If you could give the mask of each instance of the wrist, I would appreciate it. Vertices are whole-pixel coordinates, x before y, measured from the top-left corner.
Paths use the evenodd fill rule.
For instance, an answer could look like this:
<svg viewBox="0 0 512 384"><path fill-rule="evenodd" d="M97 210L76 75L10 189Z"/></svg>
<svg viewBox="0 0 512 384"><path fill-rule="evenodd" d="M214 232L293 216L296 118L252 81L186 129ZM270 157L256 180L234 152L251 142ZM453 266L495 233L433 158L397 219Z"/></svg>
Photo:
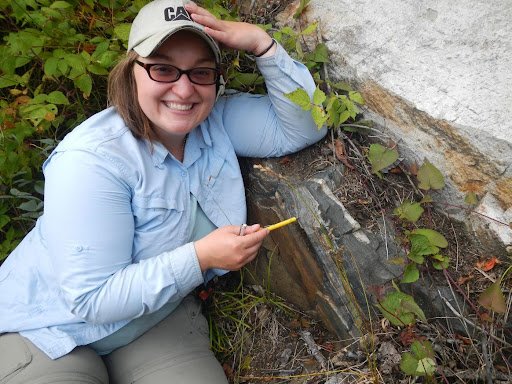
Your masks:
<svg viewBox="0 0 512 384"><path fill-rule="evenodd" d="M196 257L198 261L201 272L205 272L206 270L210 268L208 264L207 258L204 253L203 249L200 243L200 240L193 242L194 250L195 248Z"/></svg>
<svg viewBox="0 0 512 384"><path fill-rule="evenodd" d="M277 43L275 39L272 38L271 42L268 44L263 46L263 48L260 48L253 53L254 57L262 57L267 54L273 53L273 51L272 50Z"/></svg>

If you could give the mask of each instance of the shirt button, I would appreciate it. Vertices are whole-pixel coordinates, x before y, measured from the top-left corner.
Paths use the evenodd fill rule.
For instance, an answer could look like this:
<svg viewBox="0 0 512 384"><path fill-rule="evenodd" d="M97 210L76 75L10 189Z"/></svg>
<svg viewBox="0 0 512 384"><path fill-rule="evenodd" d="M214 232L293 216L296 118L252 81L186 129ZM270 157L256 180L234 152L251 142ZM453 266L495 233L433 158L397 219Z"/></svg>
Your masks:
<svg viewBox="0 0 512 384"><path fill-rule="evenodd" d="M83 250L83 246L75 246L75 251L78 252L82 252Z"/></svg>
<svg viewBox="0 0 512 384"><path fill-rule="evenodd" d="M182 177L186 177L187 175L188 174L184 171L182 171L181 174Z"/></svg>

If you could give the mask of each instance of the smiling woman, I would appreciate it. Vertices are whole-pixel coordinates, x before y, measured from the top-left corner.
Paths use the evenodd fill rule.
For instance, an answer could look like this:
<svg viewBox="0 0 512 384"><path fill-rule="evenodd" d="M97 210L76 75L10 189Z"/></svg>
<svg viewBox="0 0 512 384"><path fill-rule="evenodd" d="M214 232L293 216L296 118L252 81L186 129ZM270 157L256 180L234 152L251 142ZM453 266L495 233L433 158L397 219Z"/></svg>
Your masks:
<svg viewBox="0 0 512 384"><path fill-rule="evenodd" d="M127 55L109 75L109 101L111 106L86 120L65 137L44 164L45 186L44 212L33 229L0 267L0 289L11 294L0 296L0 353L10 358L0 360L0 382L9 384L39 382L152 383L226 383L225 374L208 347L207 325L197 299L191 294L196 287L217 275L236 270L253 260L269 231L258 224L248 225L240 237L240 225L246 222L244 187L237 156L280 156L297 151L322 139L327 129L317 129L309 114L283 96L301 87L311 95L316 87L306 66L293 60L262 28L246 23L219 20L197 5L178 0L156 0L142 8L132 24ZM252 53L268 88L268 96L233 93L223 95L224 83L219 71L221 54L218 44Z"/></svg>

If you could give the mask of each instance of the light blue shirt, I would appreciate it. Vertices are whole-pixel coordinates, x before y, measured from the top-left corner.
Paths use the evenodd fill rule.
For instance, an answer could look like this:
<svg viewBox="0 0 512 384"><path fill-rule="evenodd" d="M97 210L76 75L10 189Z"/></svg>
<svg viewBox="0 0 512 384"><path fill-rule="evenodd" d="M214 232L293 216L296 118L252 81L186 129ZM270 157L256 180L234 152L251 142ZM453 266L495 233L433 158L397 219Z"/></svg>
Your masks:
<svg viewBox="0 0 512 384"><path fill-rule="evenodd" d="M93 343L89 344L98 354L103 355L107 354L118 348L128 344L139 337L166 317L179 305L179 302L174 301L166 304L156 311L142 316L132 320L129 323L110 335ZM189 241L194 241L200 239L216 229L214 225L204 213L193 195L191 195L191 216L192 234ZM210 269L203 274L206 281L215 276L227 273L228 271Z"/></svg>
<svg viewBox="0 0 512 384"><path fill-rule="evenodd" d="M33 229L0 267L0 332L20 332L53 359L63 356L79 345L87 345L114 333L132 320L178 302L204 281L191 238L193 229L191 195L195 198L209 220L217 227L231 224L238 225L246 221L246 207L243 183L237 156L262 157L280 156L297 151L320 140L327 129L317 129L309 114L282 95L302 87L312 96L315 85L306 67L290 58L279 45L276 54L256 61L267 85L268 96L238 93L219 98L207 119L189 134L183 163L179 162L159 143L154 143L153 151L147 141L135 139L113 107L91 117L74 129L58 146L44 164L45 186L44 212Z"/></svg>

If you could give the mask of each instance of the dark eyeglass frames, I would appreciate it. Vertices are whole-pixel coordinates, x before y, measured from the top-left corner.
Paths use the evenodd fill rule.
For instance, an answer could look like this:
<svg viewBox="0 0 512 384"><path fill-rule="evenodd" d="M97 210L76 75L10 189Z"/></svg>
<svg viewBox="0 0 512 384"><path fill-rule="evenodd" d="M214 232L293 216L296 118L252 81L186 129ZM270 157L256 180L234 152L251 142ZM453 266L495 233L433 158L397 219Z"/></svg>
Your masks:
<svg viewBox="0 0 512 384"><path fill-rule="evenodd" d="M211 85L216 83L220 76L220 72L217 68L200 67L184 70L168 64L149 64L136 60L134 61L136 63L145 69L151 79L157 82L166 83L170 83L178 81L183 74L186 74L190 81L195 84L202 85Z"/></svg>

